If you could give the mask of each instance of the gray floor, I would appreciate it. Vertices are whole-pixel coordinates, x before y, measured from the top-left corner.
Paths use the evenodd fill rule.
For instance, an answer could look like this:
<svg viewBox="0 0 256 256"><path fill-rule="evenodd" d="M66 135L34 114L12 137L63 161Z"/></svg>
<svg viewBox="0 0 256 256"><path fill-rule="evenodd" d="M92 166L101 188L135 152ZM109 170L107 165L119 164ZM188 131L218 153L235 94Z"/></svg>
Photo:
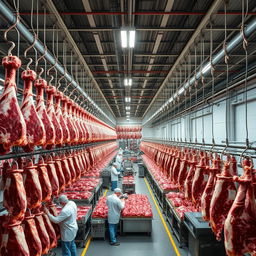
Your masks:
<svg viewBox="0 0 256 256"><path fill-rule="evenodd" d="M152 206L154 218L153 220L152 235L151 237L140 235L141 236L129 235L122 237L117 237L121 244L118 247L110 246L107 241L99 240L92 240L87 251L86 256L98 256L102 255L107 256L128 256L132 255L137 256L151 256L155 255L168 256L177 256L172 246L168 236L165 230L159 215L144 181L144 179L136 177L136 194L145 194L148 196ZM172 235L175 242L179 251L181 256L187 255L187 252L179 248L177 241L173 235ZM83 249L79 248L77 251L77 255L81 255ZM57 255L62 255L59 248L54 252L57 252Z"/></svg>

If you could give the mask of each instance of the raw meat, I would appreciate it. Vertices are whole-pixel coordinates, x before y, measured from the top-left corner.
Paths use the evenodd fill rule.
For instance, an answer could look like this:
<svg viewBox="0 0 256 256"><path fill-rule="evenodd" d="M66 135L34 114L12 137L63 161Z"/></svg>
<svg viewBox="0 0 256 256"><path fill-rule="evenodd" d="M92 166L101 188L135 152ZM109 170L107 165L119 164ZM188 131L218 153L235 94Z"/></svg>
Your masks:
<svg viewBox="0 0 256 256"><path fill-rule="evenodd" d="M54 163L54 161L50 160L46 162L47 164L46 168L47 168L48 175L51 183L52 191L52 195L57 196L59 193L59 182L56 171Z"/></svg>
<svg viewBox="0 0 256 256"><path fill-rule="evenodd" d="M39 207L41 205L42 197L42 190L38 175L38 173L36 169L36 166L34 166L32 161L30 161L24 171L25 174L24 185L26 193L27 201L27 205L28 209L31 209Z"/></svg>
<svg viewBox="0 0 256 256"><path fill-rule="evenodd" d="M77 153L74 153L73 160L74 166L76 173L76 178L77 180L80 179L81 175L81 165L78 158Z"/></svg>
<svg viewBox="0 0 256 256"><path fill-rule="evenodd" d="M62 96L61 100L62 104L62 108L63 118L67 125L67 127L69 131L69 141L70 143L74 143L78 141L76 130L73 123L72 122L70 115L70 106L72 105L68 105L68 101L69 101L67 97L63 95Z"/></svg>
<svg viewBox="0 0 256 256"><path fill-rule="evenodd" d="M41 256L42 252L42 245L39 236L36 226L34 218L36 216L32 215L29 215L31 216L26 216L23 222L24 226L24 231L26 240L28 245L29 251L31 256Z"/></svg>
<svg viewBox="0 0 256 256"><path fill-rule="evenodd" d="M69 164L66 156L62 156L61 164L64 177L65 177L65 181L67 187L68 186L71 184L71 174L69 168Z"/></svg>
<svg viewBox="0 0 256 256"><path fill-rule="evenodd" d="M197 159L197 155L195 154L193 154L192 159L193 160L189 161L189 165L190 165L187 176L184 183L184 190L185 198L188 200L192 200L192 185L195 172L196 168L196 166L198 163Z"/></svg>
<svg viewBox="0 0 256 256"><path fill-rule="evenodd" d="M53 248L57 246L57 239L55 231L53 226L48 216L44 213L42 215L45 227L47 231L50 241L50 248Z"/></svg>
<svg viewBox="0 0 256 256"><path fill-rule="evenodd" d="M202 196L201 201L202 216L204 220L209 221L210 219L210 205L216 182L216 174L220 172L220 168L221 162L219 155L216 154L215 160L214 158L212 161L212 165L210 169L209 170L209 178L206 186Z"/></svg>
<svg viewBox="0 0 256 256"><path fill-rule="evenodd" d="M0 190L4 190L4 185L5 187L7 177L8 171L11 167L9 161L4 161L2 168L1 166L2 171L2 175L0 183Z"/></svg>
<svg viewBox="0 0 256 256"><path fill-rule="evenodd" d="M210 205L210 223L212 230L216 236L216 240L221 240L222 235L222 231L224 224L224 222L236 196L236 188L233 180L233 176L230 173L230 162L226 161L223 166L223 168L221 174L216 175L217 179L212 198Z"/></svg>
<svg viewBox="0 0 256 256"><path fill-rule="evenodd" d="M56 116L53 101L53 95L55 94L56 90L53 86L49 86L46 88L47 100L47 113L54 127L55 131L55 136L56 134L55 140L55 144L57 145L61 145L63 142L63 134L61 126Z"/></svg>
<svg viewBox="0 0 256 256"><path fill-rule="evenodd" d="M42 254L47 254L50 248L50 239L44 223L43 216L42 218L43 212L40 212L40 210L36 210L38 211L35 214L35 219L36 227L38 232L42 247Z"/></svg>
<svg viewBox="0 0 256 256"><path fill-rule="evenodd" d="M71 182L73 183L77 180L76 173L76 172L73 161L73 157L71 155L68 157L67 158L69 169L71 176Z"/></svg>
<svg viewBox="0 0 256 256"><path fill-rule="evenodd" d="M8 175L5 186L4 190L3 203L4 207L8 210L9 214L12 215L13 220L22 220L24 217L25 212L27 207L26 192L24 187L22 174L23 170L18 168L17 164L18 163L14 162L11 169L8 171Z"/></svg>
<svg viewBox="0 0 256 256"><path fill-rule="evenodd" d="M59 183L59 193L63 192L65 189L66 183L62 168L61 161L61 160L57 155L54 159L54 164Z"/></svg>
<svg viewBox="0 0 256 256"><path fill-rule="evenodd" d="M71 142L75 144L77 143L79 138L78 137L79 134L78 129L73 119L72 108L72 102L66 97L64 98L67 104L67 112L68 114L67 123L70 133Z"/></svg>
<svg viewBox="0 0 256 256"><path fill-rule="evenodd" d="M201 198L205 188L208 180L208 176L209 166L206 166L206 159L205 152L201 152L201 156L200 160L199 165L196 165L196 168L192 184L192 201L195 207L199 210L199 209L201 205Z"/></svg>
<svg viewBox="0 0 256 256"><path fill-rule="evenodd" d="M3 235L2 242L0 250L0 255L3 256L31 256L29 250L25 237L23 227L19 224L22 224L20 222L17 222L13 223L9 223L5 225L5 230Z"/></svg>
<svg viewBox="0 0 256 256"><path fill-rule="evenodd" d="M26 135L26 124L20 109L16 95L16 89L17 91L16 82L16 70L21 67L21 62L19 58L15 56L7 56L2 59L2 64L5 69L5 79L4 90L1 96L0 101L0 154L4 154L10 151L12 146L23 146L27 144Z"/></svg>
<svg viewBox="0 0 256 256"><path fill-rule="evenodd" d="M32 90L33 82L36 78L36 73L32 70L26 70L22 72L22 78L24 81L24 85L23 98L22 102L21 109L26 125L26 130L27 142L26 146L23 147L24 151L29 152L33 151L34 150L34 146L39 146L44 144L46 140L46 134L45 129L43 123L39 117L36 110L35 106L34 106Z"/></svg>
<svg viewBox="0 0 256 256"><path fill-rule="evenodd" d="M181 161L179 170L178 179L179 190L182 191L184 190L184 183L188 173L187 171L188 167L188 162L189 156L187 152L185 152L184 157Z"/></svg>
<svg viewBox="0 0 256 256"><path fill-rule="evenodd" d="M47 202L51 200L52 193L52 189L50 181L47 170L47 164L45 164L43 158L40 158L39 162L37 166L38 173L39 179L41 185L42 191L42 200L43 202Z"/></svg>
<svg viewBox="0 0 256 256"><path fill-rule="evenodd" d="M236 197L230 210L225 221L224 231L225 239L225 244L226 252L228 256L240 256L249 253L254 256L256 252L256 206L254 194L254 190L252 182L252 166L243 166L244 170L243 176L239 177L235 176L234 180L239 183L239 186Z"/></svg>
<svg viewBox="0 0 256 256"><path fill-rule="evenodd" d="M54 203L50 202L47 207L48 207L49 211L53 216L57 216L58 214L56 206ZM59 224L52 223L52 225L55 231L56 237L58 239L59 239L61 235L60 234L60 228Z"/></svg>
<svg viewBox="0 0 256 256"><path fill-rule="evenodd" d="M69 143L70 141L70 136L68 128L66 121L63 117L62 111L60 106L61 100L61 99L63 95L61 92L57 91L56 90L55 97L55 110L56 116L61 126L63 134L63 143Z"/></svg>
<svg viewBox="0 0 256 256"><path fill-rule="evenodd" d="M44 101L44 91L46 87L47 89L47 82L43 79L37 79L34 84L34 85L36 88L36 110L40 119L42 120L45 129L46 135L46 139L44 145L43 143L43 147L49 146L47 147L50 148L55 144L55 140L56 136L55 133L55 129L47 113Z"/></svg>

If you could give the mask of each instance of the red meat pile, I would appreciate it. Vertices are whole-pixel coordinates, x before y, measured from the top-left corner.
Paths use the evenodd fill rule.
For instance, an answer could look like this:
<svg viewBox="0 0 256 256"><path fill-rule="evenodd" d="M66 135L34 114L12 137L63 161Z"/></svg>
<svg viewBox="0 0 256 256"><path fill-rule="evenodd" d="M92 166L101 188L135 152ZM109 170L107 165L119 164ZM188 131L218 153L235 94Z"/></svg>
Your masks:
<svg viewBox="0 0 256 256"><path fill-rule="evenodd" d="M123 180L122 183L125 184L132 184L136 181L134 181L134 176L125 176L124 178L123 176Z"/></svg>
<svg viewBox="0 0 256 256"><path fill-rule="evenodd" d="M146 195L136 194L132 194L131 196L130 194L127 200L125 200L125 207L122 212L122 217L127 218L129 217L134 218L152 218L153 216L152 209L149 201L147 196Z"/></svg>
<svg viewBox="0 0 256 256"><path fill-rule="evenodd" d="M68 191L93 191L95 187L97 187L99 183L99 179L88 178L84 178L82 179L81 179L72 185L67 188Z"/></svg>
<svg viewBox="0 0 256 256"><path fill-rule="evenodd" d="M80 199L88 199L92 196L92 192L88 191L82 191L78 192L72 191L68 191L64 193L62 194L65 194L69 199L73 200L72 199L82 200Z"/></svg>
<svg viewBox="0 0 256 256"><path fill-rule="evenodd" d="M105 197L101 197L98 202L94 209L92 214L92 218L107 218L108 214L108 208L106 204L106 202L107 198Z"/></svg>

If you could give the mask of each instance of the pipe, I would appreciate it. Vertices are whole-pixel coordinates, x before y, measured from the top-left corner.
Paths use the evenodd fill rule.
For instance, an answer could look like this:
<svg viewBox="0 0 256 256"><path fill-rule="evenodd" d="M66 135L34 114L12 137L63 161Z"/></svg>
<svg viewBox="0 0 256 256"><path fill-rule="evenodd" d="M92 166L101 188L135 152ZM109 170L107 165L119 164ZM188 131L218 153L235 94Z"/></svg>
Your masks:
<svg viewBox="0 0 256 256"><path fill-rule="evenodd" d="M196 75L192 77L189 81L182 85L178 90L169 100L164 103L162 107L155 112L151 117L146 120L143 124L144 125L154 118L159 112L178 97L184 93L187 88L194 84L196 80L200 79L201 75L201 70L199 70L196 74ZM239 45L243 41L243 37L241 33L240 33L234 37L227 45L227 46L226 50L228 54L230 52ZM246 37L249 37L256 29L256 19L255 19L249 23L245 28L244 32ZM222 49L216 54L212 60L212 64L215 65L221 60L224 58L225 54L224 49ZM210 73L211 68L211 64L210 62L206 63L202 69L203 76L209 73Z"/></svg>
<svg viewBox="0 0 256 256"><path fill-rule="evenodd" d="M154 73L152 74L159 73L167 73L170 71L166 70L155 70L157 71L152 70L148 71L149 70L129 70L131 71L125 70L112 70L104 71L106 70L102 70L100 71L92 71L92 73L97 74L111 74L122 73L127 74L128 72L135 73L143 73L141 74L148 73Z"/></svg>
<svg viewBox="0 0 256 256"><path fill-rule="evenodd" d="M198 16L198 15L202 16L206 14L206 12L195 12L177 11L174 11L170 12L134 12L131 14L139 16L142 15L163 15L182 16ZM65 16L63 15L68 15L68 16L72 15L76 16L95 15L109 15L113 16L118 15L126 15L129 13L123 12L60 12L59 14ZM233 12L229 12L225 13L228 15L242 15L242 13L238 11L231 11ZM21 12L20 15L31 15L31 12ZM43 11L38 13L34 12L33 14L36 15L44 15ZM256 15L256 12L248 12L248 15ZM224 12L218 12L215 14L220 15L225 15L225 14ZM47 15L51 15L54 13L49 12L45 14Z"/></svg>
<svg viewBox="0 0 256 256"><path fill-rule="evenodd" d="M47 51L45 52L44 46L40 41L36 40L35 39L34 47L36 50L42 54L44 54L44 58L51 64L56 66L55 67L59 72L60 74L64 75L68 82L70 82L97 110L113 124L114 124L112 120L107 116L89 96L76 82L71 75L66 72L65 71L63 67L57 62L55 65L55 61L55 58ZM16 20L16 18L10 9L1 1L0 2L0 12L1 14L6 20L9 24L14 24ZM24 25L20 22L18 22L16 26L16 28L31 45L34 41L34 37Z"/></svg>

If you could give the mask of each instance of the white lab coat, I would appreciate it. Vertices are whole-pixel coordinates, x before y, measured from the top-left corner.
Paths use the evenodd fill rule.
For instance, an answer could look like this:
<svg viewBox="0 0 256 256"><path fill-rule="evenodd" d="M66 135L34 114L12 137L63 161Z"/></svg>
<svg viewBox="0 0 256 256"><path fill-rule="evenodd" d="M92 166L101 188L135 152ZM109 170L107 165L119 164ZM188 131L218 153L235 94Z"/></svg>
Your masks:
<svg viewBox="0 0 256 256"><path fill-rule="evenodd" d="M111 169L111 181L118 181L118 177L119 173L115 167L116 166L112 166Z"/></svg>
<svg viewBox="0 0 256 256"><path fill-rule="evenodd" d="M116 163L118 163L117 169L118 168L120 171L122 164L123 158L121 154L120 156L119 153L116 157Z"/></svg>
<svg viewBox="0 0 256 256"><path fill-rule="evenodd" d="M115 193L107 197L108 215L108 223L112 224L116 224L119 222L120 218L120 213L123 208L124 210L125 204L125 202L121 201L119 197L115 194Z"/></svg>
<svg viewBox="0 0 256 256"><path fill-rule="evenodd" d="M76 222L77 214L77 207L76 205L73 201L69 201L62 209L59 215L57 216L56 217L49 213L48 215L51 221L60 225L61 236L61 240L65 242L69 242L74 240L76 236L78 228L77 221Z"/></svg>

